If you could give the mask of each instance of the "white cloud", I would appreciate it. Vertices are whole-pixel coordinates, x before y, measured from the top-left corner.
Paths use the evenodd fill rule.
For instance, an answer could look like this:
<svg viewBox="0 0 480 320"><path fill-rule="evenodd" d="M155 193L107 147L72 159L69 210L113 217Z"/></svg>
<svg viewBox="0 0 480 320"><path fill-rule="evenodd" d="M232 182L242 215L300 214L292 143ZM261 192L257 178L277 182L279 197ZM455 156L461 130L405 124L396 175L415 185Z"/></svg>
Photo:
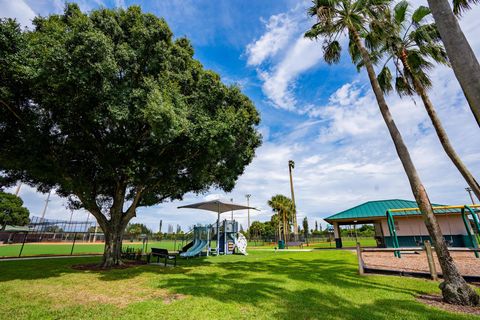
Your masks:
<svg viewBox="0 0 480 320"><path fill-rule="evenodd" d="M23 0L17 0L13 1L9 0L0 0L1 14L0 12L1 17L5 17L16 18L19 23L24 27L32 27L32 20L36 15L30 6Z"/></svg>
<svg viewBox="0 0 480 320"><path fill-rule="evenodd" d="M261 78L264 82L262 88L265 95L273 102L275 106L283 109L292 110L296 109L296 100L292 91L295 85L294 82L300 74L310 70L322 60L322 52L318 43L304 38L301 35L290 48L286 49L287 53L281 61L269 70L259 72Z"/></svg>
<svg viewBox="0 0 480 320"><path fill-rule="evenodd" d="M305 12L306 10L305 3L301 3L287 12L271 16L265 24L265 32L259 39L254 41L247 45L246 49L247 59L247 65L257 67L258 76L262 81L262 91L268 99L275 107L293 111L298 109L297 100L293 92L295 88L295 83L299 76L307 71L311 71L322 59L322 53L321 46L318 42L303 38L303 34L308 25Z"/></svg>
<svg viewBox="0 0 480 320"><path fill-rule="evenodd" d="M125 8L126 6L125 0L115 0L115 7L118 8Z"/></svg>
<svg viewBox="0 0 480 320"><path fill-rule="evenodd" d="M267 31L257 40L247 45L246 52L248 57L247 64L252 66L256 66L262 63L268 58L273 56L286 46L288 42L298 27L297 22L288 15L283 13L281 14L271 16L266 24Z"/></svg>

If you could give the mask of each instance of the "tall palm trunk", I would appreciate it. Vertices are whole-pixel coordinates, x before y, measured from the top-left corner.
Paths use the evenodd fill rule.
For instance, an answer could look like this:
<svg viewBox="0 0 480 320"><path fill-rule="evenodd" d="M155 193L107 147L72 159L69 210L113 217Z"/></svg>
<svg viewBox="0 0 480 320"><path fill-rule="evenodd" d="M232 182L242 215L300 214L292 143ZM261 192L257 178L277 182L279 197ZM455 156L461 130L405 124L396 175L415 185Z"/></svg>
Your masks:
<svg viewBox="0 0 480 320"><path fill-rule="evenodd" d="M401 55L400 58L405 69L411 74L415 90L419 94L421 98L442 146L446 153L463 177L478 199L480 199L480 186L472 174L460 158L451 144L447 134L426 91L424 87L413 74L405 55Z"/></svg>
<svg viewBox="0 0 480 320"><path fill-rule="evenodd" d="M358 33L354 28L349 29L360 52L369 77L370 82L376 98L380 110L395 146L399 158L403 166L411 187L414 196L422 214L428 231L434 245L437 256L443 273L444 281L440 286L443 296L444 301L454 304L467 305L479 305L479 296L465 281L460 274L449 252L444 238L437 220L434 215L432 207L426 191L419 177L406 145L394 121L384 97L376 76L373 66L368 53L363 44Z"/></svg>
<svg viewBox="0 0 480 320"><path fill-rule="evenodd" d="M473 51L460 27L457 19L453 13L448 0L427 0L433 15L434 19L443 42L452 67L456 77L459 82L473 114L480 127L480 66Z"/></svg>

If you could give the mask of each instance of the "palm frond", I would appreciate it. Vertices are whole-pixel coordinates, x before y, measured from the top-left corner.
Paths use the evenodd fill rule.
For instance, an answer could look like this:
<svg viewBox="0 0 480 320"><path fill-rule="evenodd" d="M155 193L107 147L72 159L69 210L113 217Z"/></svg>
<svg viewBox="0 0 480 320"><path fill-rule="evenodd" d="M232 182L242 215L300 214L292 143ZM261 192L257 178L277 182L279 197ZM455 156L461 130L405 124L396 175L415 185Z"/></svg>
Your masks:
<svg viewBox="0 0 480 320"><path fill-rule="evenodd" d="M395 5L394 10L394 19L397 24L400 25L404 22L407 14L407 12L409 5L408 1L404 0L401 1Z"/></svg>
<svg viewBox="0 0 480 320"><path fill-rule="evenodd" d="M453 0L453 10L454 14L458 16L462 14L463 12L468 10L471 9L471 5L474 4L480 3L480 0Z"/></svg>
<svg viewBox="0 0 480 320"><path fill-rule="evenodd" d="M377 79L381 88L384 93L388 93L393 89L392 86L392 75L389 68L385 66L384 66L380 73L378 74Z"/></svg>
<svg viewBox="0 0 480 320"><path fill-rule="evenodd" d="M334 64L339 62L341 54L341 46L339 42L337 40L329 41L326 40L323 45L324 56L324 60L329 64Z"/></svg>
<svg viewBox="0 0 480 320"><path fill-rule="evenodd" d="M419 6L414 12L412 15L412 21L417 24L418 24L427 16L431 13L431 11L429 7L423 6Z"/></svg>
<svg viewBox="0 0 480 320"><path fill-rule="evenodd" d="M413 95L414 91L405 77L400 76L395 78L395 89L399 96L412 95Z"/></svg>
<svg viewBox="0 0 480 320"><path fill-rule="evenodd" d="M444 64L445 65L449 65L448 57L444 48L442 44L427 44L425 45L419 46L419 51L420 49L421 54L429 58L438 63Z"/></svg>

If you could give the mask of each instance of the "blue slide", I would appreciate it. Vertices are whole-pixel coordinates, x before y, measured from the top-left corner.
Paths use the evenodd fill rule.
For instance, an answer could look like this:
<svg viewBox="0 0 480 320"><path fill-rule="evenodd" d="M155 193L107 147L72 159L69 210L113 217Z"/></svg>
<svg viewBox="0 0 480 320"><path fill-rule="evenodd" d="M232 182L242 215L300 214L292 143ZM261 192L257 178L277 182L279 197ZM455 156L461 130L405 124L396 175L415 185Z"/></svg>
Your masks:
<svg viewBox="0 0 480 320"><path fill-rule="evenodd" d="M201 240L195 239L195 241L192 247L187 250L186 252L180 253L180 256L183 257L193 257L199 255L205 248L208 244L208 241L206 240Z"/></svg>

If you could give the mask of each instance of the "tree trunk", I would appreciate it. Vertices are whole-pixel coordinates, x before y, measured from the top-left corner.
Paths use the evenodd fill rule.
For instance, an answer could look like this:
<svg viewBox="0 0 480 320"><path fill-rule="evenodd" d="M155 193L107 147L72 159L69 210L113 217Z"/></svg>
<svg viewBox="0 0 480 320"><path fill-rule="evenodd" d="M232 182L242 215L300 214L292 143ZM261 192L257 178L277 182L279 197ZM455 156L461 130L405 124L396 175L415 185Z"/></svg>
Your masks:
<svg viewBox="0 0 480 320"><path fill-rule="evenodd" d="M414 196L422 214L428 231L434 245L444 278L444 282L440 286L443 296L444 301L454 304L467 305L479 305L479 295L467 284L458 271L451 257L437 220L434 214L429 198L417 172L405 143L395 123L385 100L368 53L363 44L357 31L353 29L349 29L361 54L380 110L395 146L398 155L409 181Z"/></svg>
<svg viewBox="0 0 480 320"><path fill-rule="evenodd" d="M442 146L446 153L463 177L478 199L480 199L480 186L472 174L460 158L451 144L446 132L426 91L422 84L416 79L407 62L405 56L402 56L401 59L403 66L411 75L415 90L419 94L421 98Z"/></svg>
<svg viewBox="0 0 480 320"><path fill-rule="evenodd" d="M105 245L103 259L101 264L103 268L109 268L113 266L120 265L122 264L121 257L121 252L123 235L125 226L120 219L120 221L114 220L110 220L105 231L104 230L105 238Z"/></svg>
<svg viewBox="0 0 480 320"><path fill-rule="evenodd" d="M456 77L459 82L476 120L480 127L480 66L471 47L468 42L460 27L457 19L453 13L448 0L427 0L433 15L434 19L443 42L449 59Z"/></svg>

